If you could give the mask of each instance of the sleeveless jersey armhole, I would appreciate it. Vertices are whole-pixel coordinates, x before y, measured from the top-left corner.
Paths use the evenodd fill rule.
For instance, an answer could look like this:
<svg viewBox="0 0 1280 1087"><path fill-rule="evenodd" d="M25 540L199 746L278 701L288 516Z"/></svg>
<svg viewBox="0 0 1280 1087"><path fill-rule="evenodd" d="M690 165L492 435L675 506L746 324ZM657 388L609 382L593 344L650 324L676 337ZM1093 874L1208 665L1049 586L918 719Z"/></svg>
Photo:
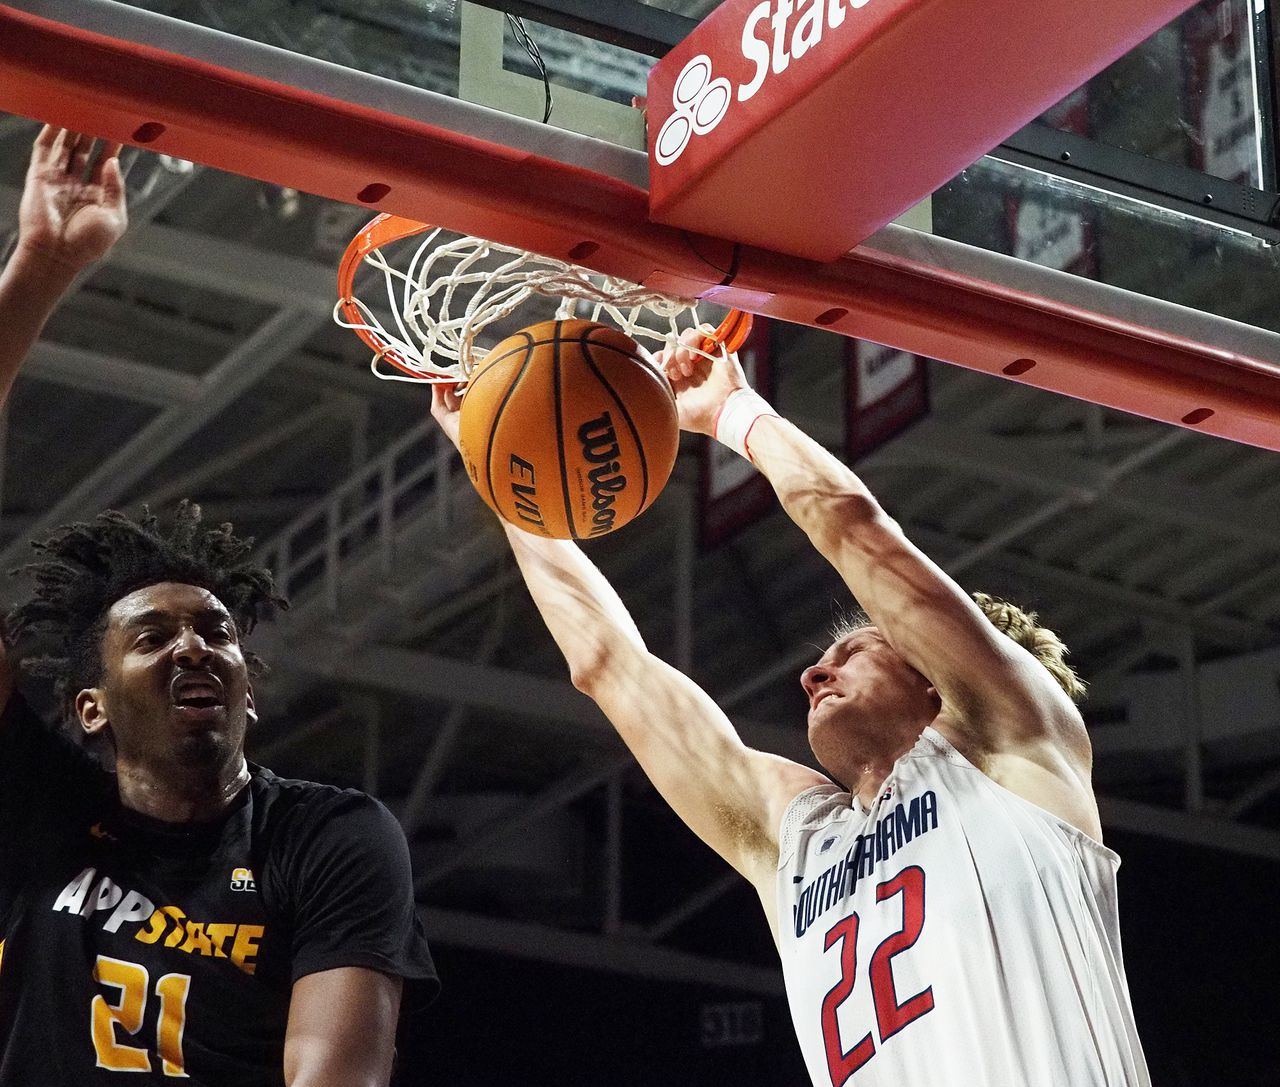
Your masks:
<svg viewBox="0 0 1280 1087"><path fill-rule="evenodd" d="M829 807L832 801L841 796L850 796L834 784L812 786L800 793L791 801L783 812L778 836L779 848L778 870L782 870L787 864L799 844L801 833L814 814L820 810Z"/></svg>
<svg viewBox="0 0 1280 1087"><path fill-rule="evenodd" d="M929 744L937 755L956 765L961 766L981 776L988 786L1002 796L1032 812L1062 832L1073 842L1077 852L1082 856L1089 854L1111 866L1113 871L1119 868L1121 861L1119 854L1104 843L1097 840L1078 827L1036 803L1014 792L991 777L974 764L939 731L930 726L923 731L921 739Z"/></svg>

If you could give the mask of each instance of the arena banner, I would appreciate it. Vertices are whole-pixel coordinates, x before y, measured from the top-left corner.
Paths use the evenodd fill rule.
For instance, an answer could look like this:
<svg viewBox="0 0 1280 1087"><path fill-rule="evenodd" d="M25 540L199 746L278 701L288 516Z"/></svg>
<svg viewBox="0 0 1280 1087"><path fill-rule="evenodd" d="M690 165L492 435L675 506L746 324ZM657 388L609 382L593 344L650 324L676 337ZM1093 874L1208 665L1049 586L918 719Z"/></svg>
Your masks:
<svg viewBox="0 0 1280 1087"><path fill-rule="evenodd" d="M651 217L655 222L823 262L834 260L902 213L1192 5L1192 0L987 0L725 0L651 70L647 87ZM803 199L760 199L764 181L770 193L803 194Z"/></svg>
<svg viewBox="0 0 1280 1087"><path fill-rule="evenodd" d="M1078 200L1068 198L1051 187L1038 189L1027 187L1006 197L1006 212L1011 256L1042 266L1068 272L1088 278L1097 278L1098 267L1094 213ZM1042 116L1041 120L1055 129L1086 137L1092 136L1088 88L1085 84Z"/></svg>
<svg viewBox="0 0 1280 1087"><path fill-rule="evenodd" d="M846 351L846 404L845 457L851 465L905 429L928 412L928 382L926 360L919 356L862 340L848 340Z"/></svg>
<svg viewBox="0 0 1280 1087"><path fill-rule="evenodd" d="M1253 56L1250 46L1251 22L1248 0L1219 0L1198 9L1195 17L1187 21L1185 49L1187 57L1184 116L1192 122L1192 165L1211 176L1253 187L1261 187L1261 153L1257 88Z"/></svg>
<svg viewBox="0 0 1280 1087"><path fill-rule="evenodd" d="M700 497L700 542L705 547L714 547L761 517L777 505L774 492L767 479L748 462L731 449L710 438L703 440ZM771 363L772 337L771 322L766 318L756 316L750 337L737 353L748 379L759 393L776 406L776 391Z"/></svg>

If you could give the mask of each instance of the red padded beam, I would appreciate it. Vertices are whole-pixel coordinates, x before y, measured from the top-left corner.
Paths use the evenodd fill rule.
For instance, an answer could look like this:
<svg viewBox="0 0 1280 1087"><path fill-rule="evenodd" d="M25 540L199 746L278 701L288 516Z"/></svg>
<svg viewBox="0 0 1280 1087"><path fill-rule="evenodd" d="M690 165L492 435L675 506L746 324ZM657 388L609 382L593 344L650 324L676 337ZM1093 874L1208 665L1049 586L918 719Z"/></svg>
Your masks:
<svg viewBox="0 0 1280 1087"><path fill-rule="evenodd" d="M1184 10L1193 0L725 0L650 72L648 92L652 216L655 221L820 261L834 260L911 207Z"/></svg>
<svg viewBox="0 0 1280 1087"><path fill-rule="evenodd" d="M886 344L1134 413L1280 451L1280 363L1239 355L861 247L840 261L818 263L753 248L742 248L731 284L728 242L651 223L645 191L581 168L208 63L80 30L0 4L0 109L349 202L360 203L579 263L638 282Z"/></svg>
<svg viewBox="0 0 1280 1087"><path fill-rule="evenodd" d="M718 281L729 261L730 244L707 241L696 256L676 229L643 230L648 221L646 191L613 178L434 125L56 21L0 3L0 109L348 203L399 214L565 259L584 236L608 241L601 258L619 275L640 282L659 266L672 267L673 259L657 260L653 251L680 251L674 265L693 264L693 282Z"/></svg>
<svg viewBox="0 0 1280 1087"><path fill-rule="evenodd" d="M1108 407L1280 452L1280 360L1251 357L861 246L841 260L822 265L750 249L743 250L741 268L734 285L705 293L715 301L881 343Z"/></svg>

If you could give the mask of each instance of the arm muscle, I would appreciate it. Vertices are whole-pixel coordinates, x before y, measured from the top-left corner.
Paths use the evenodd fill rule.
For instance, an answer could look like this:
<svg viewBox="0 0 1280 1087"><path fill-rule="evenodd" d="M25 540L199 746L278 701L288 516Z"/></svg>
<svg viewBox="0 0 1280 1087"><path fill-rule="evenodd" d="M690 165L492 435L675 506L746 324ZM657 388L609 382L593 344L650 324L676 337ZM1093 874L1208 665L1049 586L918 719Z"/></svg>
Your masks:
<svg viewBox="0 0 1280 1087"><path fill-rule="evenodd" d="M786 510L845 581L870 618L894 649L935 687L952 717L980 745L997 749L1045 740L1075 749L1084 741L1083 727L1073 704L1045 669L1028 652L998 631L965 592L910 541L851 470L789 423L776 417L761 418L751 433L751 454L773 485Z"/></svg>
<svg viewBox="0 0 1280 1087"><path fill-rule="evenodd" d="M776 828L786 804L806 787L828 781L819 773L783 758L746 747L718 706L692 680L647 651L636 627L612 587L574 543L544 540L508 527L508 536L532 595L568 663L574 683L600 705L664 799L695 833L758 887L762 879L771 882L777 858Z"/></svg>
<svg viewBox="0 0 1280 1087"><path fill-rule="evenodd" d="M287 1087L387 1087L391 1074L402 982L398 979L366 968L344 967L302 976L293 986L285 1042L284 1071Z"/></svg>

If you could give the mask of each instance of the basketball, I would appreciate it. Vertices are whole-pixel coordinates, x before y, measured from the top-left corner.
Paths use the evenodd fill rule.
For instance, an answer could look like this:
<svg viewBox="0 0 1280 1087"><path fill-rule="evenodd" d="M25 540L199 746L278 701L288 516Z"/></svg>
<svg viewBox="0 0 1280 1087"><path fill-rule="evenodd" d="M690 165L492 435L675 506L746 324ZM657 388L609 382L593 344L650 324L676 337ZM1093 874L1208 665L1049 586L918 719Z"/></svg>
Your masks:
<svg viewBox="0 0 1280 1087"><path fill-rule="evenodd" d="M466 470L483 500L505 520L527 531L548 537L582 539L603 536L630 522L653 502L670 476L678 450L679 434L675 401L665 376L642 356L634 340L614 328L584 320L546 321L519 331L494 347L472 374L460 410L460 446Z"/></svg>

